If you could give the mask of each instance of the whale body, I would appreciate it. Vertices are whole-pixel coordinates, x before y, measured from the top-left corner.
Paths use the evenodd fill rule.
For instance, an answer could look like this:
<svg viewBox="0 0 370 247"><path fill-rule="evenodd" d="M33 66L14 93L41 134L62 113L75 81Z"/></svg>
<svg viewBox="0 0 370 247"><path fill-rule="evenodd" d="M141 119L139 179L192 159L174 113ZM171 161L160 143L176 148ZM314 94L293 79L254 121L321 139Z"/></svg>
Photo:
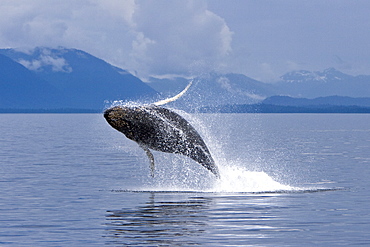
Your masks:
<svg viewBox="0 0 370 247"><path fill-rule="evenodd" d="M151 173L154 177L154 156L149 149L168 153L181 154L189 157L197 162L210 171L218 178L220 177L218 169L204 141L191 124L178 114L166 108L158 106L162 104L151 104L153 105L135 106L115 106L104 111L104 117L109 124L115 129L122 133L128 138L138 143L145 151L150 161Z"/></svg>

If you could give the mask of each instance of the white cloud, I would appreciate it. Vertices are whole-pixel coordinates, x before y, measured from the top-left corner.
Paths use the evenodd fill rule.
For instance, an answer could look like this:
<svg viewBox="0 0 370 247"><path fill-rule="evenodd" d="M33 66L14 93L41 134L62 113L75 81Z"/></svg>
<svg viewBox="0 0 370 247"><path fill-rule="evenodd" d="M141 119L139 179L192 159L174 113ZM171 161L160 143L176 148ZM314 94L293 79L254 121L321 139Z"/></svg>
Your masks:
<svg viewBox="0 0 370 247"><path fill-rule="evenodd" d="M219 84L220 84L221 88L222 88L228 91L228 92L232 92L233 88L230 83L230 81L227 77L223 77L223 76L219 78L215 81Z"/></svg>
<svg viewBox="0 0 370 247"><path fill-rule="evenodd" d="M265 81L273 81L283 74L293 69L322 70L329 67L335 67L351 74L369 74L370 39L370 16L368 12L370 2L366 0L352 1L348 0L326 1L316 0L284 1L166 0L0 0L0 47L65 46L84 50L118 66L131 71L137 71L138 75L158 74L196 74L212 70L241 73Z"/></svg>
<svg viewBox="0 0 370 247"><path fill-rule="evenodd" d="M134 70L143 75L150 74L177 73L189 73L193 70L199 72L212 69L222 65L222 61L231 51L232 33L223 19L207 9L207 4L205 0L190 1L168 1L158 0L154 1L116 0L81 0L77 1L71 0L56 1L42 0L1 0L0 5L0 47L7 47L62 46L82 49L125 69Z"/></svg>
<svg viewBox="0 0 370 247"><path fill-rule="evenodd" d="M366 0L353 1L349 0L324 1L320 0L280 1L267 0L263 1L230 1L220 0L216 1L208 0L208 9L223 17L235 33L233 37L233 53L229 62L229 71L236 71L264 81L273 81L278 80L280 76L292 69L321 70L330 67L340 68L334 56L338 56L352 66L343 66L343 72L355 75L359 73L370 74L370 42L367 42L370 38L370 17L369 13L370 1Z"/></svg>
<svg viewBox="0 0 370 247"><path fill-rule="evenodd" d="M151 45L147 48L145 58L151 73L185 73L183 72L198 73L214 69L221 64L222 60L231 50L231 39L232 33L227 26L223 19L208 10L205 1L168 1L159 0L155 1L139 1L138 10L135 12L134 19L137 25L137 30L144 34L146 38L152 40Z"/></svg>
<svg viewBox="0 0 370 247"><path fill-rule="evenodd" d="M27 68L34 71L42 70L44 66L50 66L53 72L63 72L68 73L72 72L72 68L71 67L65 59L52 54L50 50L46 48L45 48L40 51L40 56L36 59L30 60L20 59L18 62Z"/></svg>

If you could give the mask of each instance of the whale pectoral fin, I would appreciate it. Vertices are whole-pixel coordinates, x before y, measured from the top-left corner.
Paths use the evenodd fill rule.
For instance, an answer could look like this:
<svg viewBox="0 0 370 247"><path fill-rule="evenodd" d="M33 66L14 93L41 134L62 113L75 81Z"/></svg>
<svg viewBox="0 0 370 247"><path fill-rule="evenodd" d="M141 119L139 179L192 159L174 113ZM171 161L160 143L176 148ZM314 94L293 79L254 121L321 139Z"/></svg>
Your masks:
<svg viewBox="0 0 370 247"><path fill-rule="evenodd" d="M150 161L151 176L154 177L155 165L154 160L154 156L151 151L147 147L140 145L140 146L146 153Z"/></svg>

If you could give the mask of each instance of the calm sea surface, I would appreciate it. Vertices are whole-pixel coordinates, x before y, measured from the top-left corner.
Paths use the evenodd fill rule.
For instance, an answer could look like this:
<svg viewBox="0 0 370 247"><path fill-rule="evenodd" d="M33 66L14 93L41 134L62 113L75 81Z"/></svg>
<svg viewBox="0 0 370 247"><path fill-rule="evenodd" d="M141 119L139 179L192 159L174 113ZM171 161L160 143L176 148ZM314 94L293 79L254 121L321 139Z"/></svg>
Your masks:
<svg viewBox="0 0 370 247"><path fill-rule="evenodd" d="M337 114L218 114L184 115L199 131L208 145L221 171L222 180L217 180L204 168L183 156L154 152L156 163L155 179L150 177L149 163L143 150L108 125L100 114L0 114L0 246L7 246L243 246L370 246L370 115Z"/></svg>

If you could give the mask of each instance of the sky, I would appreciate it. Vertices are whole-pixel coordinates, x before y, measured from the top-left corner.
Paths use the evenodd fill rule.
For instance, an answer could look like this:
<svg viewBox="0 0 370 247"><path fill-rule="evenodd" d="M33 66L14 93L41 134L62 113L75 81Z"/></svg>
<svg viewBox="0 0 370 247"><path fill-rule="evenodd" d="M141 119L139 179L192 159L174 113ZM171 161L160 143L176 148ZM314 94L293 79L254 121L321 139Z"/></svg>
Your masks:
<svg viewBox="0 0 370 247"><path fill-rule="evenodd" d="M38 46L75 48L83 50L112 64L128 70L143 79L153 75L160 76L173 75L194 76L212 71L222 73L241 73L258 80L269 82L277 81L281 75L293 70L306 70L319 71L332 67L351 75L365 74L370 76L370 1L366 0L223 0L81 0L0 0L0 48L15 48L25 50Z"/></svg>

